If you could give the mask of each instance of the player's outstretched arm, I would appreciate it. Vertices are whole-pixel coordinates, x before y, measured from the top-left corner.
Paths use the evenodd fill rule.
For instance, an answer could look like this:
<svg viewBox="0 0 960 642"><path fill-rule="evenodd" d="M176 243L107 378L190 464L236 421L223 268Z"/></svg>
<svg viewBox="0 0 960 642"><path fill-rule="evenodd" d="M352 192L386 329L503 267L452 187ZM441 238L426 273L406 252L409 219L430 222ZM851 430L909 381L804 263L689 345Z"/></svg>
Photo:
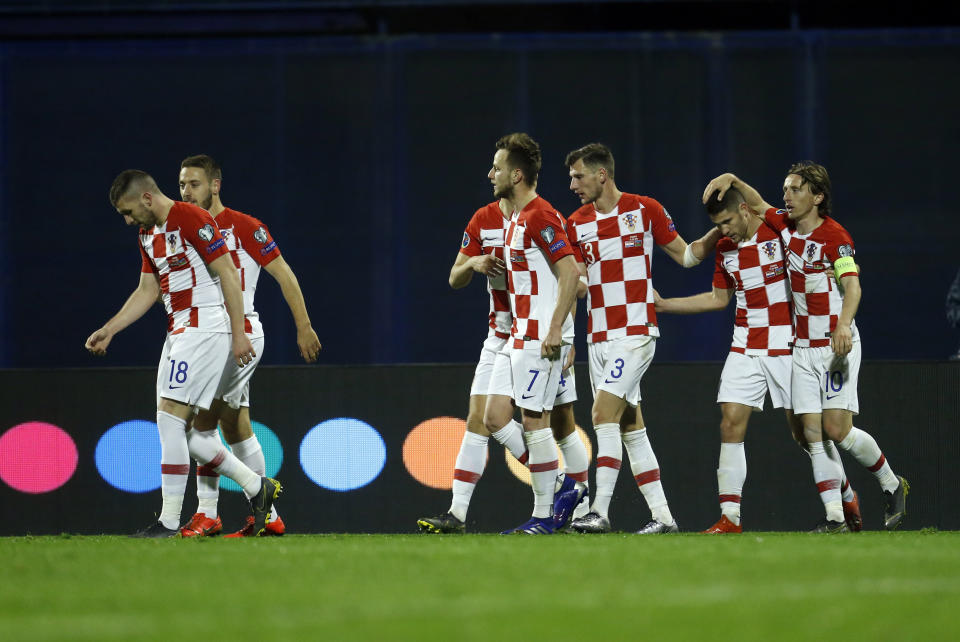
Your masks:
<svg viewBox="0 0 960 642"><path fill-rule="evenodd" d="M656 290L654 290L655 304L655 310L659 313L686 314L694 314L722 310L728 305L733 293L733 289L722 289L714 287L711 292L704 292L693 296L672 298L662 298Z"/></svg>
<svg viewBox="0 0 960 642"><path fill-rule="evenodd" d="M95 355L104 355L114 335L124 329L143 316L152 306L161 292L156 275L152 273L141 273L139 285L130 296L118 312L102 327L90 335L85 344L86 349Z"/></svg>
<svg viewBox="0 0 960 642"><path fill-rule="evenodd" d="M731 173L725 173L711 180L705 188L701 201L705 204L714 192L719 191L716 197L718 201L721 200L726 191L733 187L737 189L742 195L745 201L750 208L762 216L766 211L772 207L769 203L767 203L755 189Z"/></svg>
<svg viewBox="0 0 960 642"><path fill-rule="evenodd" d="M244 316L242 294L238 273L230 254L223 254L207 264L208 269L219 277L225 305L230 319L232 340L232 351L236 364L241 367L249 363L256 354L251 342L244 329Z"/></svg>
<svg viewBox="0 0 960 642"><path fill-rule="evenodd" d="M706 257L722 236L716 227L712 227L708 232L694 242L689 244L679 235L667 244L661 246L667 254L680 265L687 268L696 266Z"/></svg>
<svg viewBox="0 0 960 642"><path fill-rule="evenodd" d="M297 330L297 342L302 357L308 364L316 361L322 346L308 316L304 298L296 276L283 257L279 256L265 266L266 271L277 281L294 319Z"/></svg>

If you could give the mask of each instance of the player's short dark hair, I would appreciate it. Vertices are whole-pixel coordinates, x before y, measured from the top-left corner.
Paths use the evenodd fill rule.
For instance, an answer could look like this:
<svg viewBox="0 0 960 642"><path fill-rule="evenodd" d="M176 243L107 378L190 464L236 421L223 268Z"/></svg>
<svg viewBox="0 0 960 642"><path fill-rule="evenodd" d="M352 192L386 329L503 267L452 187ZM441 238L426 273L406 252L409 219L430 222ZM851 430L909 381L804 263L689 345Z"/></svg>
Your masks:
<svg viewBox="0 0 960 642"><path fill-rule="evenodd" d="M606 146L600 143L591 143L572 151L567 156L565 162L565 166L569 168L579 160L582 160L583 164L595 172L601 167L606 169L607 174L612 180L615 175L615 163L613 155L610 149Z"/></svg>
<svg viewBox="0 0 960 642"><path fill-rule="evenodd" d="M208 180L222 180L222 170L220 166L210 155L200 154L187 157L181 163L181 168L199 168L205 171Z"/></svg>
<svg viewBox="0 0 960 642"><path fill-rule="evenodd" d="M119 201L130 191L134 189L141 192L146 191L158 191L157 184L153 177L144 171L133 169L127 169L120 173L114 180L110 188L109 197L111 205L116 208Z"/></svg>
<svg viewBox="0 0 960 642"><path fill-rule="evenodd" d="M524 176L524 182L531 187L536 184L538 175L542 165L542 157L539 145L527 133L513 133L502 137L496 143L496 149L502 149L508 151L507 164L512 169L520 169Z"/></svg>
<svg viewBox="0 0 960 642"><path fill-rule="evenodd" d="M735 212L739 210L739 205L745 201L741 192L735 188L730 187L724 194L722 199L718 200L719 189L713 191L710 195L705 205L708 216L714 216L725 211Z"/></svg>
<svg viewBox="0 0 960 642"><path fill-rule="evenodd" d="M826 168L809 160L794 163L788 170L788 175L795 174L801 177L802 181L801 185L805 183L810 183L810 192L815 195L819 194L824 196L818 206L818 213L829 216L831 207L831 182Z"/></svg>

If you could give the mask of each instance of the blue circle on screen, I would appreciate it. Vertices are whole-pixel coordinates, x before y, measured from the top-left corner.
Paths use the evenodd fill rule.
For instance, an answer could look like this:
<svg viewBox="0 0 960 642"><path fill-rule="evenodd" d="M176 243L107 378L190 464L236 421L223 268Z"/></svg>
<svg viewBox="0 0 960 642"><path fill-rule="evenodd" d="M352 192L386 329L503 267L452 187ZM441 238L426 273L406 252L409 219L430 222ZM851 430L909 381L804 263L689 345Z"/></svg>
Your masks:
<svg viewBox="0 0 960 642"><path fill-rule="evenodd" d="M259 442L264 455L265 461L266 477L275 477L280 469L283 461L283 450L280 440L272 430L260 422L251 421L254 434ZM242 488L234 481L224 476L220 476L220 489L236 492L242 492ZM229 446L223 439L221 433L221 440L224 444Z"/></svg>
<svg viewBox="0 0 960 642"><path fill-rule="evenodd" d="M143 493L157 490L161 485L161 448L158 430L155 422L142 420L130 420L113 426L102 435L95 448L95 462L98 472L107 483L120 490L133 493Z"/></svg>
<svg viewBox="0 0 960 642"><path fill-rule="evenodd" d="M386 461L386 447L383 439L376 429L361 420L353 418L337 418L324 421L311 429L300 444L300 462L304 471L313 482L325 489L342 492L360 488L372 482L382 471Z"/></svg>

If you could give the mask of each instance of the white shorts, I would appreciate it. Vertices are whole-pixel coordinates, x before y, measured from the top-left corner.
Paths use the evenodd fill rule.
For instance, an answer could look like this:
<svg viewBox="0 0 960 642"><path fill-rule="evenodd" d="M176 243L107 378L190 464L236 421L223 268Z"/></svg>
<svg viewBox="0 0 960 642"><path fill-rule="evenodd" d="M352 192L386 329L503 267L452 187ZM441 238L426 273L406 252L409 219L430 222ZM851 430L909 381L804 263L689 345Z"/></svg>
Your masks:
<svg viewBox="0 0 960 642"><path fill-rule="evenodd" d="M509 397L513 397L513 380L510 355L512 348L506 340L505 343L500 351L494 355L494 361L488 388L486 392L487 396L498 395Z"/></svg>
<svg viewBox="0 0 960 642"><path fill-rule="evenodd" d="M231 337L230 333L192 332L184 332L179 334L167 335L158 367L156 390L158 406L161 398L177 401L196 408L208 409L216 396L222 376L226 369L228 362L232 362Z"/></svg>
<svg viewBox="0 0 960 642"><path fill-rule="evenodd" d="M476 368L470 391L470 396L481 395L487 395L492 377L497 354L503 349L508 339L501 338L494 335L490 335L485 339Z"/></svg>
<svg viewBox="0 0 960 642"><path fill-rule="evenodd" d="M551 411L557 399L561 374L563 350L560 359L551 360L541 356L539 347L529 350L511 349L510 354L511 369L513 377L513 398L517 407L533 411Z"/></svg>
<svg viewBox="0 0 960 642"><path fill-rule="evenodd" d="M791 408L791 385L792 359L790 355L778 356L750 356L735 352L729 352L721 375L717 403L731 402L753 407L763 411L766 394L768 391L774 408Z"/></svg>
<svg viewBox="0 0 960 642"><path fill-rule="evenodd" d="M234 410L244 407L249 407L249 383L262 356L263 352L265 339L263 335L252 337L248 335L254 349L256 356L242 368L237 365L234 359L229 359L221 379L216 398L221 399Z"/></svg>
<svg viewBox="0 0 960 642"><path fill-rule="evenodd" d="M650 365L654 356L656 343L655 337L645 335L625 337L596 343L588 344L589 368L592 388L595 399L598 390L603 390L617 397L625 399L628 404L635 407L641 400L640 381Z"/></svg>
<svg viewBox="0 0 960 642"><path fill-rule="evenodd" d="M859 341L854 341L850 352L844 357L835 355L831 347L807 348L794 348L793 357L792 388L793 407L795 414L818 414L827 409L845 409L857 414L859 410L857 393L858 377L861 360L861 346Z"/></svg>
<svg viewBox="0 0 960 642"><path fill-rule="evenodd" d="M558 384L554 407L574 402L577 398L575 374L575 369L572 364L568 369L562 370ZM561 346L561 365L567 361L572 346L566 345Z"/></svg>

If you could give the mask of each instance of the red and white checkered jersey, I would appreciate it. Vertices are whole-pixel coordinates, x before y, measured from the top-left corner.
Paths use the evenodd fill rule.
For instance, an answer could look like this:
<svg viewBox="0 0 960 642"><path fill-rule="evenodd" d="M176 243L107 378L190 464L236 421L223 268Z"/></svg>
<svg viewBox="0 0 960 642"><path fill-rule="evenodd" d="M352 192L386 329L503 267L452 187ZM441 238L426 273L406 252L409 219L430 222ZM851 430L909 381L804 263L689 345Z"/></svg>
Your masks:
<svg viewBox="0 0 960 642"><path fill-rule="evenodd" d="M556 305L559 292L559 283L551 268L552 264L566 256L574 254L565 230L565 221L558 211L543 198L538 196L519 212L515 213L507 232L508 258L507 284L514 316L511 333L514 349L538 349L541 341L547 334ZM573 342L573 316L568 314L562 328L563 339Z"/></svg>
<svg viewBox="0 0 960 642"><path fill-rule="evenodd" d="M834 263L843 257L851 257L855 254L852 240L847 231L832 218L825 216L822 223L810 233L805 235L798 234L794 223L789 219L787 211L770 208L765 215L766 221L778 231L786 247L790 283L796 320L795 329L796 334L795 347L824 347L829 345L842 308L843 292L836 279L848 276L858 276L855 264L839 275L834 274ZM851 324L852 340L859 341L859 334L854 320Z"/></svg>
<svg viewBox="0 0 960 642"><path fill-rule="evenodd" d="M495 201L477 210L470 220L465 230L461 245L460 253L470 257L478 256L482 254L492 254L504 261L504 240L511 221L504 217L499 206L499 201ZM511 334L512 319L509 296L506 280L506 273L496 277L487 277L487 287L490 302L488 320L489 329L488 336L493 335L506 340Z"/></svg>
<svg viewBox="0 0 960 642"><path fill-rule="evenodd" d="M641 335L659 336L654 301L651 266L653 246L669 244L677 235L672 219L660 203L651 197L623 193L616 207L608 214L599 213L592 203L584 205L569 217L570 234L578 261L586 263L588 286L588 343L596 343L626 336Z"/></svg>
<svg viewBox="0 0 960 642"><path fill-rule="evenodd" d="M762 223L751 239L738 243L724 236L717 243L713 284L717 289L735 289L737 306L731 351L752 356L775 356L790 355L793 342L793 327L790 297L783 249L777 231Z"/></svg>
<svg viewBox="0 0 960 642"><path fill-rule="evenodd" d="M141 228L139 232L139 245L142 258L142 273L155 273L159 279L163 301L168 317L168 332L175 334L186 331L230 332L230 322L225 308L218 278L212 277L207 269L206 264L227 253L227 248L215 221L206 210L188 203L176 202L163 225L156 226L148 230Z"/></svg>
<svg viewBox="0 0 960 642"><path fill-rule="evenodd" d="M226 207L215 219L235 265L238 269L243 298L245 332L254 336L259 336L263 334L262 326L254 307L255 292L261 268L280 256L280 251L266 226L256 218Z"/></svg>

